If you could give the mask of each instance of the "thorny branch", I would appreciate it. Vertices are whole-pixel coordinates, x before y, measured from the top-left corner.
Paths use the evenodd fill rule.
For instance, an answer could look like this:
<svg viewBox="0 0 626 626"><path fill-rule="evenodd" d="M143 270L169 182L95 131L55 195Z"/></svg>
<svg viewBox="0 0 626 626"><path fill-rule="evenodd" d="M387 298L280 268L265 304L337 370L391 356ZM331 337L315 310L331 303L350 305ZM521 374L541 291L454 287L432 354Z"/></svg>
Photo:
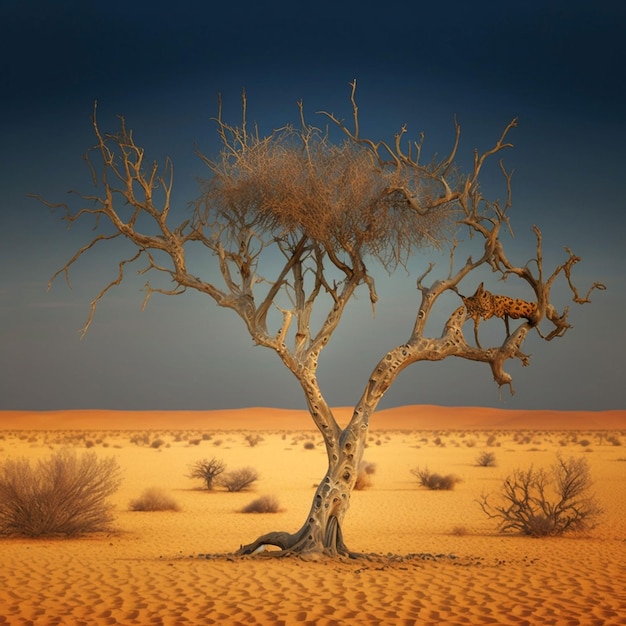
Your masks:
<svg viewBox="0 0 626 626"><path fill-rule="evenodd" d="M405 140L408 130L405 124L390 143L361 136L355 81L351 82L352 129L333 113L320 112L343 132L346 141L337 145L305 119L303 105L299 103L301 129L285 126L262 137L257 126L248 130L246 95L242 94L242 121L238 127L224 120L221 97L215 124L223 148L215 160L197 152L211 174L190 214L172 226L178 212L171 206L173 167L168 158L163 167L148 162L122 117L117 134L101 133L94 110L92 122L97 145L84 157L100 195L78 195L88 204L73 211L67 204L44 203L53 208L64 208L64 220L71 224L84 217L93 217L100 232L81 248L51 279L51 284L61 273L69 280L70 267L97 244L121 237L135 247L131 255L119 263L117 274L94 298L82 336L92 323L98 302L124 279L126 267L142 258L147 264L138 271L166 277L171 286L146 284L144 307L153 292L175 296L193 288L240 315L255 343L273 349L300 381L311 406L317 406L318 424L333 419L319 392L315 375L319 354L337 328L347 304L359 287L367 288L373 308L378 298L369 263L377 261L390 272L426 246L451 244L448 277L425 284L433 264L417 280L421 300L407 345L392 349L381 361L386 378L369 384L364 397L375 404L402 369L412 362L454 356L489 363L497 385L511 385L511 377L503 369L507 359L518 358L525 366L529 359L520 349L532 326L547 340L562 336L570 327L567 306L560 313L550 300L553 281L563 273L577 304L589 303L591 291L605 287L596 281L582 298L570 275L579 258L566 247L567 259L544 278L541 231L535 226L536 256L524 266L517 266L506 256L500 234L502 226L510 229L511 175L500 158L498 163L507 193L503 204L485 199L478 182L488 161L513 145L508 138L518 121L513 118L490 149L475 152L469 173L462 175L456 160L462 129L455 118L453 146L445 157L424 162L424 134L412 142ZM458 292L459 283L480 266L488 266L504 280L513 275L529 284L539 302L534 320L520 325L500 346L484 349L471 346L464 339L462 328L466 314L462 306L453 313L439 338L425 337L425 327L435 301L446 291ZM197 276L188 269L187 252L192 243L216 258L221 284ZM483 245L478 256L458 265L455 258L461 229ZM284 260L271 277L261 274L261 265L271 247L280 251ZM544 336L538 326L545 317L555 327ZM310 327L314 309L322 314L317 328Z"/></svg>

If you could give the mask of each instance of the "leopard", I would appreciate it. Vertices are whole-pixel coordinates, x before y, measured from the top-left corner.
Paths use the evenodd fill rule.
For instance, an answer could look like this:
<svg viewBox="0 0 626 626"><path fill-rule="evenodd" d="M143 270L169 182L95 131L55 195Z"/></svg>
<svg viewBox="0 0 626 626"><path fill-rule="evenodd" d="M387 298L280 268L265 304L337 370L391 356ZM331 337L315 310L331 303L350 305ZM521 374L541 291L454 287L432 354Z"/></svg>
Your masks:
<svg viewBox="0 0 626 626"><path fill-rule="evenodd" d="M474 294L469 297L461 296L469 316L474 320L474 333L476 345L482 349L478 337L478 329L481 318L486 320L492 317L497 317L503 319L508 339L510 335L509 318L514 319L525 318L532 326L537 309L537 302L530 302L520 299L516 299L500 295L495 295L485 289L482 281Z"/></svg>

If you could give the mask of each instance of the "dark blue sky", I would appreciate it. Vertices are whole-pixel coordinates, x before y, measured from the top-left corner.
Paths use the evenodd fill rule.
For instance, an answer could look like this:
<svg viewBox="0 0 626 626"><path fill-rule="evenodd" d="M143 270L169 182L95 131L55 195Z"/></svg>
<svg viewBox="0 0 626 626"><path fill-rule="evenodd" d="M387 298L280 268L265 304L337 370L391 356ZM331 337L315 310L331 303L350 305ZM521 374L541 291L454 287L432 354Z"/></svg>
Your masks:
<svg viewBox="0 0 626 626"><path fill-rule="evenodd" d="M451 145L454 114L463 128L462 159L490 145L513 116L520 118L506 162L515 169L511 217L516 236L511 249L521 264L535 252L531 226L536 222L543 231L546 263L559 264L566 244L584 259L574 272L581 287L599 279L609 288L586 307L571 306L572 332L548 344L531 334L525 348L533 355L531 367L510 366L517 395L499 394L487 367L459 360L418 364L405 371L383 401L383 406L418 403L497 406L512 408L596 409L624 408L624 348L626 206L623 195L625 122L626 5L616 2L436 3L422 10L418 3L391 1L375 7L355 2L240 2L214 8L213 3L180 1L167 6L144 2L38 2L15 0L0 4L0 49L1 59L0 142L2 161L0 252L0 409L126 408L197 409L263 405L304 407L300 387L271 352L253 347L239 319L197 295L154 299L142 314L143 279L134 277L103 301L88 335L80 342L77 331L86 319L91 299L115 274L120 253L115 246L94 251L74 268L71 291L61 279L47 292L47 280L92 233L86 225L68 230L58 217L25 195L32 192L60 202L71 187L89 192L90 178L80 156L94 143L89 119L96 99L101 127L113 131L122 113L151 160L171 156L175 167L175 198L181 208L197 194L196 177L204 173L193 146L213 155L219 146L210 118L216 113L216 94L222 92L227 117L238 121L241 89L246 88L250 116L264 132L298 119L296 101L302 99L312 121L321 108L349 118L349 82L356 77L363 128L378 138L391 138L405 121L414 137L426 132L426 149L442 153ZM372 367L384 352L409 337L417 296L414 278L400 273L392 280L378 277L380 301L374 321L365 294L356 301L320 361L319 381L333 405L351 405L358 399ZM428 259L419 258L412 267L422 269Z"/></svg>

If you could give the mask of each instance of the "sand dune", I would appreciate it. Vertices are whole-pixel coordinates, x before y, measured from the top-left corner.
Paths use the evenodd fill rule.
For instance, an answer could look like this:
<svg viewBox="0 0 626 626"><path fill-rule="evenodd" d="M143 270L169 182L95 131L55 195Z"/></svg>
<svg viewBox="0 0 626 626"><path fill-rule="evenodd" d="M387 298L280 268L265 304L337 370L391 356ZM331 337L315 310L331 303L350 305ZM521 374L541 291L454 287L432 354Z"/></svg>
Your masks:
<svg viewBox="0 0 626 626"><path fill-rule="evenodd" d="M18 429L53 430L76 429L116 430L180 428L184 429L249 430L314 429L309 413L303 410L255 407L240 409L201 411L121 411L99 410L43 411L0 411L0 429ZM410 405L377 411L370 424L371 430L468 429L519 429L558 430L613 429L626 428L626 410L602 411L571 411L509 410L475 407L446 407L430 405ZM352 407L338 407L333 410L337 420L344 425L350 420Z"/></svg>
<svg viewBox="0 0 626 626"><path fill-rule="evenodd" d="M372 430L364 459L376 465L372 488L354 493L344 529L346 541L353 550L373 554L371 560L234 559L227 554L269 530L296 531L303 522L326 465L324 449L304 413L261 409L187 414L82 411L57 413L2 414L0 457L26 456L37 460L66 445L116 458L125 473L122 486L112 499L117 508L114 531L75 539L0 539L0 624L72 625L285 624L333 625L510 624L626 624L626 425L623 412L567 415L547 413L537 429L536 414L432 407L405 407L376 415L381 427ZM480 493L493 491L514 467L549 466L557 453L583 457L589 460L597 497L606 511L598 527L585 536L539 539L500 535L475 502ZM191 462L216 455L232 467L253 466L261 478L248 493L207 492L187 476ZM133 512L128 505L147 486L160 486L180 504L179 512ZM462 480L452 492L434 492L419 488L409 469L419 465L457 474ZM283 510L277 514L244 515L238 511L253 499L264 494L276 495ZM497 467L478 467L474 459L483 449L496 453ZM263 440L251 448L244 435L255 429ZM144 443L128 431L149 429ZM311 451L303 445L313 437L316 445ZM149 445L157 438L163 442L158 448Z"/></svg>

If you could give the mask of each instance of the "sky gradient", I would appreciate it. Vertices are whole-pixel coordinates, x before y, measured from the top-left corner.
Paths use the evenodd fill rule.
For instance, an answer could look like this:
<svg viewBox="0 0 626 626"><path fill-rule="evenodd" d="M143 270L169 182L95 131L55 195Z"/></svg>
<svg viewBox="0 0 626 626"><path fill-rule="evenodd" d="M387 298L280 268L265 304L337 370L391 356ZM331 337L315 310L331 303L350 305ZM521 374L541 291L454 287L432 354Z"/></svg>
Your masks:
<svg viewBox="0 0 626 626"><path fill-rule="evenodd" d="M90 192L90 175L81 157L94 142L90 121L96 99L101 128L114 132L121 114L152 161L171 156L175 170L174 200L181 209L198 194L196 178L207 174L193 148L214 156L219 148L212 118L221 92L227 119L239 121L241 89L246 89L249 115L264 133L298 119L297 100L302 100L311 123L320 109L350 117L349 84L355 77L363 130L378 138L391 139L404 122L415 139L424 130L427 152L444 153L452 143L454 115L463 128L461 157L469 167L472 150L489 148L513 116L520 119L504 162L514 169L511 254L521 265L534 254L533 223L541 227L548 269L565 260L564 245L583 258L573 275L581 290L600 280L608 290L592 294L592 305L571 306L572 331L548 344L531 332L524 348L533 355L530 368L509 362L517 395L496 388L488 366L455 359L414 365L404 371L380 405L427 404L594 410L626 408L623 313L626 308L626 210L623 191L626 133L624 83L626 6L615 2L441 3L422 10L411 2L386 2L383 10L354 2L251 3L221 6L181 0L161 11L151 3L3 2L0 10L3 96L0 102L0 139L2 162L0 253L0 409L211 409L252 406L305 407L299 384L271 351L254 346L238 317L195 293L173 298L155 296L142 313L144 278L133 276L102 301L86 338L78 340L92 299L115 274L121 254L115 245L101 247L82 259L71 272L71 290L61 278L47 291L48 280L93 233L86 223L68 230L59 216L26 195L34 193L53 201L66 201L69 188ZM320 359L319 382L330 405L353 405L359 398L372 368L385 352L409 337L418 300L414 280L430 260L425 256L414 260L413 275L376 276L380 300L374 320L365 291L349 307L346 317ZM500 320L482 324L481 333L502 332ZM492 275L487 286L507 293ZM443 320L432 331L441 334Z"/></svg>

